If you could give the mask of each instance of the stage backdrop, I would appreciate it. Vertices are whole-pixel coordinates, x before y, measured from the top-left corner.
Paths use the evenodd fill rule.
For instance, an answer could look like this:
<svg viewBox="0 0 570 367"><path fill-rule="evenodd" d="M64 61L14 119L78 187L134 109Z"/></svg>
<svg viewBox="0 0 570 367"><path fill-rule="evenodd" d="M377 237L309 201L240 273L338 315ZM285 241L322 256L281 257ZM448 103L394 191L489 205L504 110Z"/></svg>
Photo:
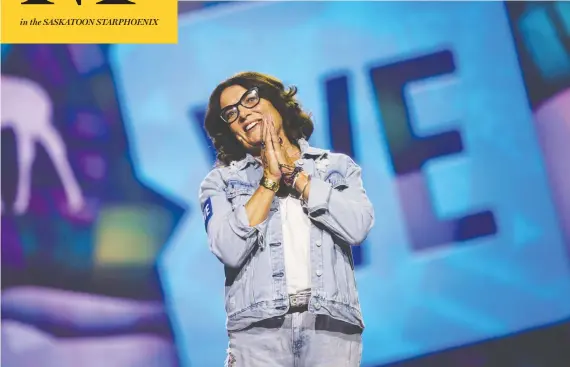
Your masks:
<svg viewBox="0 0 570 367"><path fill-rule="evenodd" d="M210 91L222 80L239 71L254 70L269 73L299 87L299 97L304 107L313 113L316 125L311 144L351 154L363 168L364 184L376 210L376 224L362 248L356 249L357 265L356 274L366 325L363 363L367 365L384 363L509 333L558 320L570 315L570 274L560 222L556 212L505 9L502 3L414 3L406 2L330 3L275 3L233 7L181 17L179 45L127 45L114 48L113 65L138 177L148 186L189 209L162 254L159 267L182 360L201 366L217 364L226 344L222 266L208 250L197 194L199 184L213 165L213 153L202 130L204 110Z"/></svg>
<svg viewBox="0 0 570 367"><path fill-rule="evenodd" d="M223 267L209 251L198 199L198 186L213 164L214 154L201 126L208 95L218 82L241 70L268 72L298 87L302 106L313 113L316 129L310 143L351 155L363 168L364 183L376 210L376 224L365 243L353 250L365 322L363 366L372 367L417 356L397 366L520 366L531 362L544 367L570 358L568 324L570 309L569 245L570 241L570 51L570 2L329 2L251 3L223 2L180 2L180 43L176 45L2 45L2 366L21 367L135 367L218 366L224 362L226 345ZM542 330L515 335L510 334L537 327Z"/></svg>

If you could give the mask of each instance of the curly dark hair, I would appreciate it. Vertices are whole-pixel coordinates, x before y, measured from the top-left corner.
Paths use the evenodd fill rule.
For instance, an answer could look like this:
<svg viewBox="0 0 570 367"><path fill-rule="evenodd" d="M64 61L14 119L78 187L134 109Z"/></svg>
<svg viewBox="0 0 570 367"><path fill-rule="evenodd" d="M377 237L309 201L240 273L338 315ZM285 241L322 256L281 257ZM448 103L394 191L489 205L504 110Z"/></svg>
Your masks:
<svg viewBox="0 0 570 367"><path fill-rule="evenodd" d="M261 98L270 101L281 116L283 121L283 129L290 142L297 145L300 138L309 139L314 130L314 126L310 116L303 110L295 97L298 89L294 86L286 88L280 80L268 75L256 72L242 72L231 77L218 85L211 94L205 118L204 126L217 152L217 159L219 164L228 165L233 161L242 160L246 155L247 151L238 141L226 122L221 119L220 96L225 89L234 85L239 85L247 89L258 87Z"/></svg>

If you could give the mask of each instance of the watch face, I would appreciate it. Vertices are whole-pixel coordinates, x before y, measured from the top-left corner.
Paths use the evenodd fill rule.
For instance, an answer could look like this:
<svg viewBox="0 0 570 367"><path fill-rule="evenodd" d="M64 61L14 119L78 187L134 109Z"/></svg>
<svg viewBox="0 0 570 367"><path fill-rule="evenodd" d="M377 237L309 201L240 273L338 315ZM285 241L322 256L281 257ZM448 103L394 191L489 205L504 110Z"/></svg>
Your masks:
<svg viewBox="0 0 570 367"><path fill-rule="evenodd" d="M279 183L271 180L265 177L263 177L260 183L260 185L266 188L276 192L279 190Z"/></svg>

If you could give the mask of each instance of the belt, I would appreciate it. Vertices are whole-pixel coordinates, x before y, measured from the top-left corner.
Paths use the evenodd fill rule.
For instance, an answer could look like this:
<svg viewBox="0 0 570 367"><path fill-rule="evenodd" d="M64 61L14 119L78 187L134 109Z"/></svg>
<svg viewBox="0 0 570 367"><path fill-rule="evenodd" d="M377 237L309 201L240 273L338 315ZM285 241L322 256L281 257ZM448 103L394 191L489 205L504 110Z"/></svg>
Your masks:
<svg viewBox="0 0 570 367"><path fill-rule="evenodd" d="M308 306L311 295L310 291L303 291L289 296L289 301L290 307L288 313L303 312L308 311Z"/></svg>

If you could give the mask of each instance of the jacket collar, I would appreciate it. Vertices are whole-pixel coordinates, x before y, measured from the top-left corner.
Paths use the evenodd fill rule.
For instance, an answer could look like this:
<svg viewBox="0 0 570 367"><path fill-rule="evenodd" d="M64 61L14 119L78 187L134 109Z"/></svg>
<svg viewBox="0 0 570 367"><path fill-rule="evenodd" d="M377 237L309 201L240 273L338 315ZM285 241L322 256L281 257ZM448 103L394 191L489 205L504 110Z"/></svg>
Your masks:
<svg viewBox="0 0 570 367"><path fill-rule="evenodd" d="M298 140L298 142L301 152L301 156L304 158L319 158L324 156L328 154L328 150L318 148L310 146L308 142L302 138ZM233 167L238 170L242 170L251 164L260 165L260 162L254 157L251 154L247 153L245 158L238 161L231 162L230 167Z"/></svg>
<svg viewBox="0 0 570 367"><path fill-rule="evenodd" d="M304 139L302 138L298 140L298 143L300 147L302 155L302 157L320 157L326 155L330 151L310 146L308 142Z"/></svg>

